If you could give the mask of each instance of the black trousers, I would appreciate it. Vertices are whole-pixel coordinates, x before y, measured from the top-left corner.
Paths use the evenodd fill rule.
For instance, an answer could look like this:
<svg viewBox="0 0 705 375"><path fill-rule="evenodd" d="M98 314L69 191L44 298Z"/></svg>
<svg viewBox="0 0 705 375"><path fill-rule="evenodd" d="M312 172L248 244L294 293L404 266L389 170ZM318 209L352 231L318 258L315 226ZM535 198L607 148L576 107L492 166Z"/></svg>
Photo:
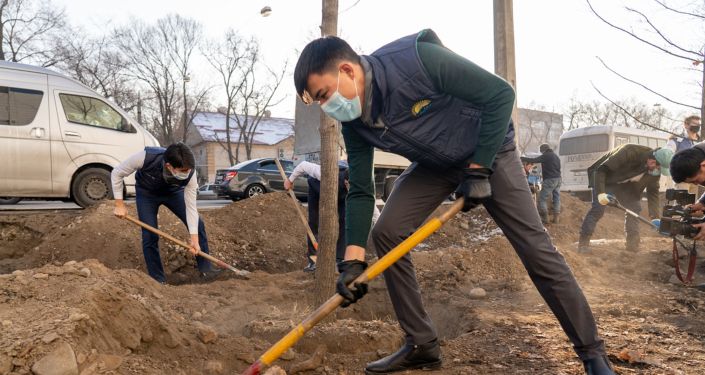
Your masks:
<svg viewBox="0 0 705 375"><path fill-rule="evenodd" d="M565 260L552 243L551 239L545 230L532 200L523 169L514 145L507 145L498 153L493 166L494 172L491 177L492 198L485 202L484 206L508 239L521 260L534 284L570 339L578 356L582 359L598 357L605 353L604 344L598 335L595 321L587 300ZM433 211L454 191L461 181L462 173L432 170L414 163L397 179L395 186L378 220L372 230L371 242L380 258L414 232ZM384 277L398 321L406 336L407 342L418 345L426 343L436 338L437 334L424 307L411 256L408 254L384 272Z"/></svg>
<svg viewBox="0 0 705 375"><path fill-rule="evenodd" d="M318 241L319 210L320 194L320 181L314 178L308 176L308 220L310 229ZM345 197L339 197L338 202L338 214L339 230L338 239L336 245L336 264L343 261L345 254ZM307 237L308 250L306 255L309 257L316 254L316 251L311 240Z"/></svg>

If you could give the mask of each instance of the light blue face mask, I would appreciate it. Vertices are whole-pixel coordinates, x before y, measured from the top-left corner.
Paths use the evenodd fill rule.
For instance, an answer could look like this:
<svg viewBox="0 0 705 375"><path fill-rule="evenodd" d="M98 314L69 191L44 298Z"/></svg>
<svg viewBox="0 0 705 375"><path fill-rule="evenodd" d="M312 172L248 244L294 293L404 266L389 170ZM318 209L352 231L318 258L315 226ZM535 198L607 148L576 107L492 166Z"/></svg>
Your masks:
<svg viewBox="0 0 705 375"><path fill-rule="evenodd" d="M348 122L360 117L362 113L361 103L357 88L355 84L356 96L352 99L347 99L339 92L340 72L338 72L337 85L335 93L323 104L321 105L321 109L329 116L341 122Z"/></svg>
<svg viewBox="0 0 705 375"><path fill-rule="evenodd" d="M648 174L652 176L660 176L661 174L660 167L648 171Z"/></svg>
<svg viewBox="0 0 705 375"><path fill-rule="evenodd" d="M171 176L177 179L182 181L188 179L189 176L191 171L189 170L185 172L177 171L176 169L170 168L169 167L169 172Z"/></svg>

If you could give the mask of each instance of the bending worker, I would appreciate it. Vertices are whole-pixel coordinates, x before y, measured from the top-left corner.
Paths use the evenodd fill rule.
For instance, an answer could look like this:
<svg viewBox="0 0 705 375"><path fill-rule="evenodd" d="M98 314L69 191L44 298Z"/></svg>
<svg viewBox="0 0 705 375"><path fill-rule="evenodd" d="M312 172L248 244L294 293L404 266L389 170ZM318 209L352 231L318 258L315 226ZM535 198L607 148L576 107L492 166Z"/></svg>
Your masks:
<svg viewBox="0 0 705 375"><path fill-rule="evenodd" d="M646 146L631 144L624 144L605 154L588 168L588 177L589 185L592 189L592 206L586 215L582 224L577 252L584 253L590 252L590 239L600 218L604 215L606 205L619 201L626 208L636 213L641 212L641 195L646 188L649 216L654 219L659 217L659 188L661 175L670 176L669 165L674 152L667 148L652 149ZM626 250L631 251L638 251L640 242L639 227L639 222L637 218L625 213Z"/></svg>
<svg viewBox="0 0 705 375"><path fill-rule="evenodd" d="M539 148L541 155L535 158L522 157L521 160L526 163L541 163L542 185L539 195L538 204L538 210L541 220L544 224L548 224L548 208L547 201L550 195L552 199L553 217L552 224L559 224L560 205L561 166L559 158L548 144L541 144Z"/></svg>
<svg viewBox="0 0 705 375"><path fill-rule="evenodd" d="M514 143L514 131L510 121L515 95L507 82L446 48L432 30L425 30L390 43L368 56L360 56L342 39L330 36L313 40L301 52L294 73L296 91L305 103L318 102L325 113L341 122L350 170L350 185L346 205L346 251L336 289L345 300L343 307L354 303L367 292L367 284L348 285L366 269L365 250L369 239L380 258L413 233L457 187L464 197L466 211L482 203L514 247L534 283L570 338L588 374L613 375L589 305L565 260L552 244L531 201L531 196ZM406 343L395 353L366 365L365 373L383 374L414 369L434 369L442 367L441 349L436 330L424 307L411 256L407 254L384 272L384 278L398 320L405 334ZM375 197L373 173L373 153L375 147L402 155L413 162L396 181L394 188L370 234L370 227Z"/></svg>
<svg viewBox="0 0 705 375"><path fill-rule="evenodd" d="M136 172L136 203L139 220L153 227L158 228L157 218L160 205L164 205L186 224L190 235L191 252L195 255L199 250L208 253L208 243L204 223L199 217L196 206L198 184L195 169L195 158L190 148L181 142L169 146L165 149L160 147L148 147L124 160L121 164L114 168L111 174L115 204L114 214L119 217L124 217L127 213L123 198L124 177ZM158 246L159 236L142 228L142 246L148 274L158 282L165 284L166 280ZM197 257L197 265L202 278L209 278L217 273L205 258Z"/></svg>

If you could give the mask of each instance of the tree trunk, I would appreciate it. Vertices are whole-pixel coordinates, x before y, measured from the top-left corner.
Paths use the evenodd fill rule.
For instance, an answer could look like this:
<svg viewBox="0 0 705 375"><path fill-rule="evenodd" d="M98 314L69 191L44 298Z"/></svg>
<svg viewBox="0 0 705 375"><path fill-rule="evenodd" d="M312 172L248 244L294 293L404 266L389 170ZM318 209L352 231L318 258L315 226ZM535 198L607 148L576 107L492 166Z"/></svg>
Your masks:
<svg viewBox="0 0 705 375"><path fill-rule="evenodd" d="M315 305L321 305L335 293L335 252L338 235L338 217L337 213L338 191L338 180L337 153L338 137L337 122L321 112L320 130L321 142L321 188L319 210L319 243L316 272L315 292ZM338 0L322 0L322 23L321 28L322 36L337 35Z"/></svg>

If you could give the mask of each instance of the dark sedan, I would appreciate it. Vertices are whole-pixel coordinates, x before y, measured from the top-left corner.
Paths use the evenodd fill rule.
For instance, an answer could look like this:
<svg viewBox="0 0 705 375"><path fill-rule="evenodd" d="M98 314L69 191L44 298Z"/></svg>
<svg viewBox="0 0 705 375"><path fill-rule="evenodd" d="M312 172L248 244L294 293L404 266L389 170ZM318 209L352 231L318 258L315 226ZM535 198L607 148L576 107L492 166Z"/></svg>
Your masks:
<svg viewBox="0 0 705 375"><path fill-rule="evenodd" d="M227 169L221 169L216 172L215 183L218 187L218 193L227 196L234 200L250 197L270 192L284 190L283 183L280 173L273 158L261 158L245 161ZM306 178L297 178L294 184L294 192L299 199L305 200L308 192L308 186ZM287 176L290 175L294 168L294 163L290 160L280 160Z"/></svg>

